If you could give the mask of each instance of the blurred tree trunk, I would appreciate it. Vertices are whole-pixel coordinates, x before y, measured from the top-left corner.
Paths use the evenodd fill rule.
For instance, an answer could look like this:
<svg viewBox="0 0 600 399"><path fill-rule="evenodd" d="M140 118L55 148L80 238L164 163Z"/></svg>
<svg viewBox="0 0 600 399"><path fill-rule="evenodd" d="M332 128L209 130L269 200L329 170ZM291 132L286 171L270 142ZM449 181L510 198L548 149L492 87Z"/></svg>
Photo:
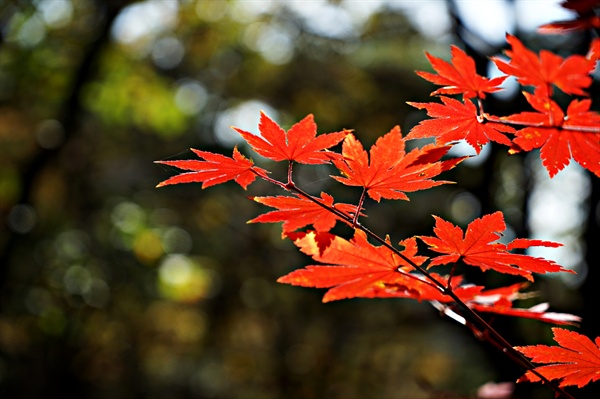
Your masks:
<svg viewBox="0 0 600 399"><path fill-rule="evenodd" d="M39 147L39 151L24 168L21 176L22 190L16 204L26 204L30 202L36 180L50 162L55 159L67 142L75 137L79 133L82 108L80 101L83 86L94 76L102 52L109 40L110 32L113 22L122 9L129 4L129 0L96 0L95 5L95 14L92 18L97 21L96 32L91 33L91 40L85 49L78 67L72 73L73 79L68 92L56 118L64 128L64 142L61 147L53 149ZM84 397L85 388L82 379L73 368L72 361L79 350L77 345L58 344L50 346L45 352L36 354L35 367L27 370L32 375L23 377L17 381L46 381L42 387L35 384L28 386L6 386L1 390L9 397ZM10 297L12 290L5 286L9 270L10 260L17 249L28 246L29 234L18 234L7 229L7 236L0 255L0 290L5 298ZM15 358L16 368L13 373L22 373L24 369L19 360ZM72 336L71 331L66 331L64 337ZM25 359L28 365L32 364L32 359Z"/></svg>
<svg viewBox="0 0 600 399"><path fill-rule="evenodd" d="M22 188L21 193L16 203L21 204L29 203L36 179L52 159L54 159L71 138L77 135L82 108L80 101L83 87L94 76L97 65L102 52L109 39L111 27L116 17L131 1L127 0L96 0L94 21L98 21L96 32L92 33L92 38L86 49L76 70L72 72L73 77L69 93L65 96L65 100L56 118L64 128L64 143L57 148L39 148L39 151L24 168L21 176ZM3 290L10 258L14 249L23 241L27 239L27 235L20 235L8 229L8 236L5 240L5 244L0 254L0 290ZM3 215L5 221L7 215Z"/></svg>

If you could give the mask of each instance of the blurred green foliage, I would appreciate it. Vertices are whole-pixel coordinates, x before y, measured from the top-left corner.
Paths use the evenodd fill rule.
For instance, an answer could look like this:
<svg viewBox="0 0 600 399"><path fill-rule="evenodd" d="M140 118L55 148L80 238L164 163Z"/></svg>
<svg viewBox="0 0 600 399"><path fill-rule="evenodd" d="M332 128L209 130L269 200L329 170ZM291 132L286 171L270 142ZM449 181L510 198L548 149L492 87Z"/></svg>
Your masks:
<svg viewBox="0 0 600 399"><path fill-rule="evenodd" d="M275 279L309 260L280 238L279 226L245 224L264 209L244 197L277 193L261 181L245 192L230 184L204 191L196 185L153 189L173 171L153 164L154 160L190 157L189 147L227 153L239 140L229 128L230 124L255 132L260 108L286 126L313 112L321 132L352 128L367 145L399 123L405 132L424 116L404 103L426 100L431 87L412 73L416 69L429 69L422 51L447 55L447 42L455 40L450 31L435 41L418 33L406 9L383 2L313 2L323 8L302 12L300 2L200 1L41 0L6 3L0 5L3 40L0 58L0 207L3 222L1 239L0 394L4 397L159 398L427 398L429 385L440 391L471 394L484 382L497 379L499 367L467 331L441 320L428 305L389 300L357 300L322 305L319 291L277 285ZM481 215L483 197L472 193L484 185L498 192L498 204L517 225L523 213L522 164L515 158L497 157L502 173L491 183L480 165L465 165L446 176L462 183L412 195L410 203L369 204L368 224L381 234L390 233L395 240L427 231L433 223L432 212L463 224ZM311 192L330 191L342 202L355 202L357 193L341 190L327 178L334 171L325 166L298 169L298 182ZM286 172L255 155L256 162L280 174ZM545 326L527 323L520 328L546 334ZM440 1L438 13L448 12Z"/></svg>

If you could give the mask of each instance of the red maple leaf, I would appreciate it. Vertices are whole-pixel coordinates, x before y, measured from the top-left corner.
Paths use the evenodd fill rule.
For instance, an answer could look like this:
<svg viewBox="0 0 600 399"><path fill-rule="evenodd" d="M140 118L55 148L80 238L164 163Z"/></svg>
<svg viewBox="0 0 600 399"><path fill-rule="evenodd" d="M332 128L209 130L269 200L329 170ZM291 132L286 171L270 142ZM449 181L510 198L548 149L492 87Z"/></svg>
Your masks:
<svg viewBox="0 0 600 399"><path fill-rule="evenodd" d="M577 30L600 29L600 16L595 15L594 11L600 4L599 0L567 0L560 4L563 7L574 11L578 14L577 19L566 21L559 21L543 25L539 27L538 32L540 33L559 34Z"/></svg>
<svg viewBox="0 0 600 399"><path fill-rule="evenodd" d="M525 309L512 307L512 302L505 300L499 300L491 305L483 305L476 303L468 302L468 306L473 309L480 312L493 313L508 316L527 318L560 325L577 325L582 319L578 316L565 313L547 312L549 305L548 303L540 303L529 308Z"/></svg>
<svg viewBox="0 0 600 399"><path fill-rule="evenodd" d="M514 348L531 359L535 363L545 364L534 369L549 380L561 379L559 386L563 387L571 385L581 387L600 379L600 337L596 338L595 343L588 337L579 333L560 328L552 328L554 339L560 346L537 345L516 347ZM541 379L529 371L517 381L537 382Z"/></svg>
<svg viewBox="0 0 600 399"><path fill-rule="evenodd" d="M435 137L436 144L445 144L465 139L479 154L483 145L491 141L506 145L511 145L511 140L502 133L513 133L517 130L504 124L485 121L483 117L478 115L475 105L469 101L462 102L455 99L441 96L443 104L435 103L429 103L407 102L418 109L426 109L428 115L435 119L427 119L422 121L410 131L406 139L413 139Z"/></svg>
<svg viewBox="0 0 600 399"><path fill-rule="evenodd" d="M541 95L548 97L552 94L550 85L555 85L567 94L586 95L584 89L590 86L592 79L590 75L595 66L595 62L581 55L574 55L564 58L546 50L541 50L539 57L532 51L525 47L517 37L507 34L507 42L512 46L512 50L506 50L505 53L510 59L508 63L497 57L491 57L500 70L505 73L516 77L518 82L524 85L533 85L539 90Z"/></svg>
<svg viewBox="0 0 600 399"><path fill-rule="evenodd" d="M299 234L294 242L303 252L324 265L311 265L292 272L278 279L278 282L307 287L330 288L323 298L323 302L356 297L400 297L421 300L440 299L444 294L432 283L424 280L419 276L408 272L414 268L386 246L375 246L369 243L365 233L356 229L354 238L349 241L329 233L308 232ZM406 248L401 253L417 265L422 264L427 258L423 256L417 256L417 248L415 238L410 238L399 243Z"/></svg>
<svg viewBox="0 0 600 399"><path fill-rule="evenodd" d="M464 158L458 158L440 162L440 158L451 148L429 144L420 149L416 148L406 154L405 142L401 134L400 129L397 125L390 132L379 138L369 151L370 157L353 134L348 134L343 142L342 151L343 159L332 160L344 177L331 176L345 185L364 187L371 198L379 202L381 198L409 200L405 193L426 189L443 184L448 181L435 181L431 179L444 171L452 168Z"/></svg>
<svg viewBox="0 0 600 399"><path fill-rule="evenodd" d="M547 312L549 305L548 303L541 303L526 309L513 307L513 300L529 298L536 295L533 293L521 293L520 290L528 286L528 283L517 283L510 286L487 290L483 290L475 295L471 298L465 301L468 306L473 309L480 312L492 313L509 316L528 318L561 325L575 325L582 320L580 317L570 314L563 313Z"/></svg>
<svg viewBox="0 0 600 399"><path fill-rule="evenodd" d="M594 15L589 15L580 17L574 20L562 21L558 21L542 25L538 28L538 32L544 34L561 34L579 30L600 29L600 16Z"/></svg>
<svg viewBox="0 0 600 399"><path fill-rule="evenodd" d="M492 79L478 75L476 69L474 60L458 47L451 45L451 54L452 58L450 63L426 53L425 53L433 68L439 74L421 71L415 72L421 77L435 84L445 86L431 93L431 95L445 94L449 95L458 94L463 94L463 98L467 99L472 97L485 98L485 93L491 93L501 90L500 84L506 79L506 76L497 77Z"/></svg>
<svg viewBox="0 0 600 399"><path fill-rule="evenodd" d="M512 154L521 150L530 151L535 148L541 148L540 153L542 163L552 177L569 164L571 158L575 159L580 165L600 177L600 114L590 111L591 99L573 100L570 104L565 115L558 105L552 100L528 93L524 93L528 101L537 112L524 112L512 115L503 119L511 122L533 124L518 131L513 142L516 146L511 149ZM563 128L570 128L579 130L568 130Z"/></svg>
<svg viewBox="0 0 600 399"><path fill-rule="evenodd" d="M564 313L547 312L549 305L545 302L526 309L513 307L513 301L537 296L537 293L522 293L520 290L527 287L530 283L519 283L504 287L494 289L486 290L484 286L478 286L467 284L460 284L462 277L455 275L452 280L452 288L455 294L470 308L479 312L492 313L507 316L511 316L528 318L560 325L576 325L582 319L575 315ZM460 310L452 300L449 299L445 301L436 301L431 304L444 314L464 325L468 324L466 319L460 315Z"/></svg>
<svg viewBox="0 0 600 399"><path fill-rule="evenodd" d="M334 213L310 200L303 198L298 195L298 198L288 196L266 197L253 197L253 200L262 204L279 209L261 215L249 221L249 223L268 223L283 222L283 234L288 233L296 230L308 225L312 224L316 231L321 232L326 232L333 228L337 220L343 220ZM325 205L336 209L349 216L350 213L356 212L356 206L349 204L334 204L334 200L332 196L322 192L321 199L315 198Z"/></svg>
<svg viewBox="0 0 600 399"><path fill-rule="evenodd" d="M565 0L561 3L561 7L575 11L582 14L591 12L600 5L600 2L597 0Z"/></svg>
<svg viewBox="0 0 600 399"><path fill-rule="evenodd" d="M599 61L600 59L600 38L593 38L591 45L590 43L590 48L586 56L589 59L595 61Z"/></svg>
<svg viewBox="0 0 600 399"><path fill-rule="evenodd" d="M254 166L252 160L246 158L238 151L236 146L233 151L233 158L209 152L191 149L195 154L203 160L186 160L164 161L155 161L155 163L174 166L180 169L192 171L174 176L158 184L157 187L160 187L173 184L203 182L202 188L220 184L230 180L233 180L245 189L254 181L257 176L266 176L268 172L261 168Z"/></svg>
<svg viewBox="0 0 600 399"><path fill-rule="evenodd" d="M259 126L260 136L251 133L238 128L233 127L250 145L256 152L265 157L275 161L289 160L304 164L321 164L328 163L335 154L323 151L337 144L347 135L347 131L325 134L317 136L317 126L311 114L292 126L287 132L262 112L261 113Z"/></svg>
<svg viewBox="0 0 600 399"><path fill-rule="evenodd" d="M565 272L575 273L569 269L564 269L553 261L509 252L514 249L524 249L533 246L557 247L562 244L538 240L516 239L507 245L497 242L506 228L502 212L496 212L475 220L468 225L466 233L460 228L436 216L436 224L433 230L437 237L423 236L418 237L434 251L445 255L438 256L432 259L428 266L429 267L462 261L466 264L479 267L482 271L493 270L503 273L522 276L529 280L533 281L532 273Z"/></svg>

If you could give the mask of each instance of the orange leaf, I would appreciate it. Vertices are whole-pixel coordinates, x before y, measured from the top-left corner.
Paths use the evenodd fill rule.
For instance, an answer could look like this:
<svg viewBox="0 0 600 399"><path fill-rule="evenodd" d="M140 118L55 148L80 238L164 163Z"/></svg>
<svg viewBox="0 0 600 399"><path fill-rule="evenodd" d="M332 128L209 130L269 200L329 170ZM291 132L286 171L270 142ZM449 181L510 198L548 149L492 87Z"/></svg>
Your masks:
<svg viewBox="0 0 600 399"><path fill-rule="evenodd" d="M514 248L527 248L533 246L557 247L561 244L545 241L520 239L508 245L497 242L506 228L502 212L496 212L475 220L469 224L464 235L462 229L436 216L436 224L434 230L436 237L420 236L419 238L429 246L432 251L445 254L432 259L428 267L463 261L466 264L479 267L482 271L493 270L502 273L522 276L529 280L533 281L532 273L565 272L575 273L573 271L563 268L552 261L521 254L513 254L508 251Z"/></svg>
<svg viewBox="0 0 600 399"><path fill-rule="evenodd" d="M527 318L560 325L576 325L582 319L575 315L564 313L547 312L549 305L546 303L542 303L529 308L519 308L513 307L513 301L520 299L524 299L533 297L538 295L535 293L521 293L520 290L528 286L530 283L519 283L504 287L489 290L485 290L485 287L468 284L461 284L462 276L455 275L452 280L452 287L455 294L470 308L479 312L492 313L498 315ZM461 315L461 309L456 306L455 302L448 297L448 300L438 300L431 304L445 314L463 325L467 323L466 319Z"/></svg>
<svg viewBox="0 0 600 399"><path fill-rule="evenodd" d="M508 316L527 318L560 325L576 325L581 321L581 317L570 314L564 313L549 312L545 311L549 308L549 303L541 303L526 309L520 308L514 308L510 302L499 301L491 305L483 305L476 303L468 303L469 307L479 312L493 313Z"/></svg>
<svg viewBox="0 0 600 399"><path fill-rule="evenodd" d="M594 61L599 61L600 59L600 38L594 38L590 44L590 48L586 56L586 58L587 58Z"/></svg>
<svg viewBox="0 0 600 399"><path fill-rule="evenodd" d="M542 25L538 28L538 32L544 34L558 34L567 33L579 30L600 29L600 16L594 15L589 15L584 17L580 17L575 20L562 21L558 21Z"/></svg>
<svg viewBox="0 0 600 399"><path fill-rule="evenodd" d="M420 71L415 72L421 77L435 84L445 86L431 93L431 95L446 94L446 95L463 94L463 98L467 99L472 97L485 98L485 93L491 93L501 90L500 84L506 79L506 76L498 77L491 79L481 76L477 74L474 60L458 47L451 45L452 62L450 63L426 53L426 55L432 66L438 74Z"/></svg>
<svg viewBox="0 0 600 399"><path fill-rule="evenodd" d="M575 30L579 30L600 29L600 16L595 15L595 10L600 4L599 0L566 0L560 5L563 7L577 12L577 19L568 21L560 21L542 25L538 30L539 33L546 33L555 34L566 33Z"/></svg>
<svg viewBox="0 0 600 399"><path fill-rule="evenodd" d="M507 41L513 49L504 51L511 61L508 63L497 57L491 58L500 70L505 73L516 77L518 82L522 84L535 86L544 96L548 97L552 94L550 85L555 85L567 94L586 95L584 89L590 86L592 82L590 74L595 66L595 62L579 55L574 55L564 58L546 50L541 51L539 57L533 52L527 48L523 44L517 37L507 34Z"/></svg>
<svg viewBox="0 0 600 399"><path fill-rule="evenodd" d="M158 184L157 187L160 187L173 184L203 182L202 188L223 183L230 180L233 180L245 189L254 181L257 175L266 176L267 171L254 165L252 161L246 158L238 151L236 146L233 151L233 157L231 158L218 154L192 149L195 154L203 160L186 160L164 161L156 161L155 163L174 166L180 169L192 171L174 176Z"/></svg>
<svg viewBox="0 0 600 399"><path fill-rule="evenodd" d="M437 287L418 276L407 272L413 268L388 248L384 246L375 246L369 243L364 232L356 229L354 238L348 241L340 237L327 233L310 232L305 234L299 234L294 242L303 252L324 265L312 265L292 272L278 279L278 282L307 287L330 288L323 298L323 302L358 297L398 297L425 300L441 299L443 295ZM399 243L406 248L401 252L419 266L428 258L422 256L416 256L417 250L415 238L410 238ZM328 243L324 247L323 242Z"/></svg>
<svg viewBox="0 0 600 399"><path fill-rule="evenodd" d="M599 4L599 0L564 0L561 4L562 7L571 10L575 11L578 13L587 14L585 13L593 12L595 8L597 8Z"/></svg>
<svg viewBox="0 0 600 399"><path fill-rule="evenodd" d="M521 150L530 151L536 148L541 148L540 153L542 163L552 177L569 164L571 158L575 159L580 165L600 177L600 114L590 110L591 100L573 100L567 110L566 116L557 104L553 101L534 94L524 93L529 102L538 112L524 112L507 117L504 119L511 122L535 124L537 126L528 126L518 131L513 142L516 146L511 149L513 153ZM591 131L562 129L572 127L576 129L587 129Z"/></svg>
<svg viewBox="0 0 600 399"><path fill-rule="evenodd" d="M560 387L575 385L581 387L600 379L600 337L596 338L595 343L589 338L579 333L560 328L553 328L554 340L561 346L553 346L539 345L516 347L514 348L531 359L535 363L541 363L545 364L534 369L549 380L561 379ZM517 381L537 382L541 379L529 371Z"/></svg>
<svg viewBox="0 0 600 399"><path fill-rule="evenodd" d="M443 104L435 103L425 103L409 102L409 104L419 109L426 109L428 115L435 119L427 119L422 121L410 131L406 139L413 139L435 137L436 144L445 144L465 139L479 154L483 145L491 141L510 146L511 142L503 133L512 133L516 130L507 125L485 121L478 116L476 106L469 101L463 102L450 98L441 96Z"/></svg>
<svg viewBox="0 0 600 399"><path fill-rule="evenodd" d="M260 136L254 134L235 127L233 127L250 145L256 152L265 157L275 161L293 161L304 164L322 164L330 162L332 153L323 151L337 144L344 138L348 131L325 134L316 137L317 129L312 113L294 125L286 132L265 114L261 112L259 127Z"/></svg>
<svg viewBox="0 0 600 399"><path fill-rule="evenodd" d="M409 200L405 192L412 192L426 189L450 182L444 181L434 181L432 178L453 167L464 158L459 158L446 161L440 161L441 157L446 154L450 147L442 147L431 144L419 149L414 149L407 154L405 150L405 142L401 134L400 129L397 125L388 133L377 140L370 150L370 157L353 134L347 134L342 147L343 160L337 159L333 161L344 177L334 176L332 177L345 185L364 187L371 198L379 202L381 198Z"/></svg>
<svg viewBox="0 0 600 399"><path fill-rule="evenodd" d="M548 303L541 303L527 309L513 307L513 301L519 299L529 298L537 295L534 293L521 293L520 290L528 286L528 283L517 283L510 286L487 290L483 290L464 302L471 308L479 312L493 313L508 316L528 318L561 325L575 325L582 320L580 317L570 314L563 313L547 312L549 305Z"/></svg>
<svg viewBox="0 0 600 399"><path fill-rule="evenodd" d="M268 223L283 222L283 234L291 232L308 225L312 224L317 232L326 232L333 228L337 220L341 220L341 218L323 207L307 199L300 197L279 196L275 197L253 197L254 201L279 209L259 216L249 221L249 223ZM334 198L322 191L321 199L315 198L325 205L332 207L346 214L348 214L356 212L356 206L348 204L333 204Z"/></svg>

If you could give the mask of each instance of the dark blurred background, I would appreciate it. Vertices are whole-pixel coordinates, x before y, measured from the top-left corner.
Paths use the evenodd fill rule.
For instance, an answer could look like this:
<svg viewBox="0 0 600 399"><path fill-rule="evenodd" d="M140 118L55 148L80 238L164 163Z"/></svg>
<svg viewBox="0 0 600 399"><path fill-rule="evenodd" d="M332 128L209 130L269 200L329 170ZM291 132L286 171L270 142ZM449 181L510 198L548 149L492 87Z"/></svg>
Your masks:
<svg viewBox="0 0 600 399"><path fill-rule="evenodd" d="M276 278L310 261L280 237L280 225L246 225L246 221L267 210L245 197L282 193L259 181L245 192L234 183L203 190L197 185L153 188L176 171L152 163L156 160L191 158L189 147L230 154L233 145L279 177L286 172L249 151L229 125L256 132L260 109L286 127L313 112L321 133L349 128L368 146L398 123L405 133L426 115L407 105L405 101L428 101L434 86L417 77L413 70L431 70L423 52L449 59L449 44L458 44L476 58L480 74L497 74L486 58L502 52L506 30L518 35L531 49L549 48L563 55L586 52L590 37L585 33L541 37L534 32L539 24L575 17L553 1L229 1L19 0L0 2L0 213L0 395L4 398L454 398L475 397L478 387L487 382L514 381L523 372L465 329L441 318L430 305L398 300L354 300L321 304L322 291L277 284ZM528 236L564 242L565 248L539 253L579 272L577 276L539 276L531 289L540 291L542 299L522 301L521 307L549 300L554 311L575 313L585 317L580 331L593 338L600 334L593 326L598 278L599 181L573 163L550 182L537 154L508 156L505 148L491 146L443 177L458 183L413 194L410 202L367 203L367 226L381 235L389 233L395 242L414 234L431 234L434 213L462 226L485 213L502 209L508 222L507 239ZM338 201L356 202L359 192L331 182L329 166L298 167L297 183L312 193L332 192ZM552 342L549 324L498 317L493 324L516 345ZM489 96L487 111L501 116L527 107L514 81L499 96ZM553 398L553 392L544 387L521 383L515 398ZM468 273L469 280L492 287L517 281L492 273ZM597 394L591 389L572 392L582 398ZM597 78L590 92L599 99Z"/></svg>

